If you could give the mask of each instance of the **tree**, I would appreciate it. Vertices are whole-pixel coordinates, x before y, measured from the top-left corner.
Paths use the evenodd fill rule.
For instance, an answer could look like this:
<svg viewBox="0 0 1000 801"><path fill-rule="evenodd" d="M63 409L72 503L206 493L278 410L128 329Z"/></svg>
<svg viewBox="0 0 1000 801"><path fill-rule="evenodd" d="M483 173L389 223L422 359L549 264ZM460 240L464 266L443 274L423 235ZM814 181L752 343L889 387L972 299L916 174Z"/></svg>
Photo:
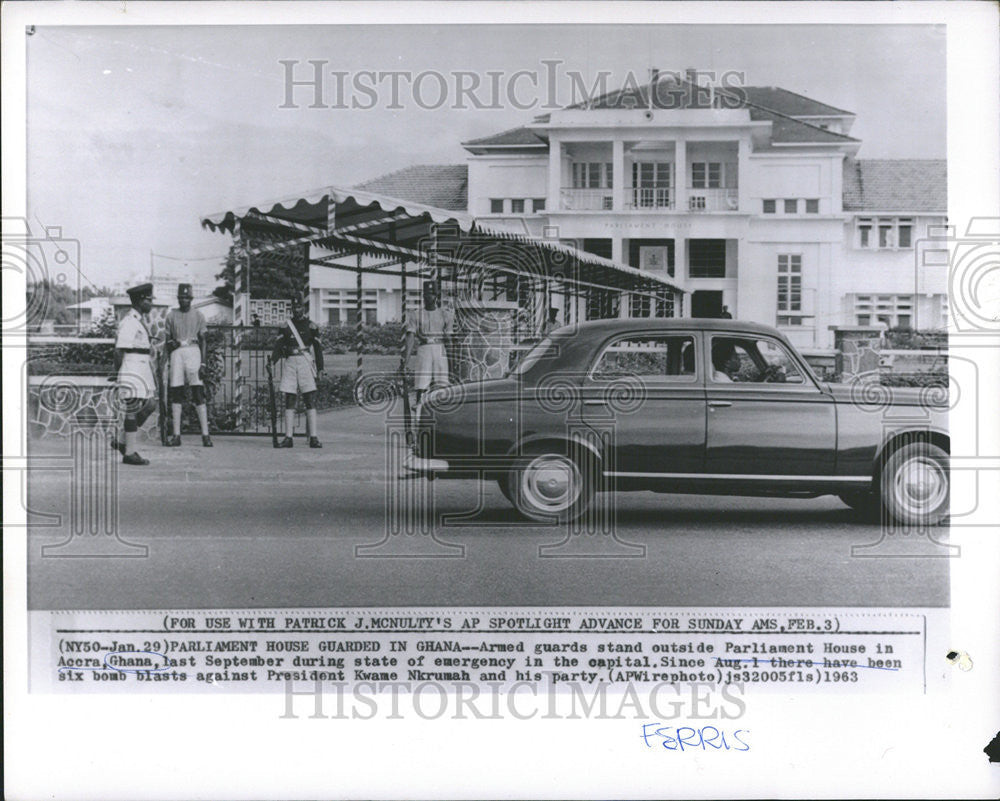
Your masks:
<svg viewBox="0 0 1000 801"><path fill-rule="evenodd" d="M279 299L300 295L306 290L308 282L308 244L294 248L289 252L275 252L260 254L252 257L250 267L250 295L252 299ZM230 247L223 270L215 277L223 283L213 291L213 295L227 302L232 302L235 285L236 255L234 247Z"/></svg>

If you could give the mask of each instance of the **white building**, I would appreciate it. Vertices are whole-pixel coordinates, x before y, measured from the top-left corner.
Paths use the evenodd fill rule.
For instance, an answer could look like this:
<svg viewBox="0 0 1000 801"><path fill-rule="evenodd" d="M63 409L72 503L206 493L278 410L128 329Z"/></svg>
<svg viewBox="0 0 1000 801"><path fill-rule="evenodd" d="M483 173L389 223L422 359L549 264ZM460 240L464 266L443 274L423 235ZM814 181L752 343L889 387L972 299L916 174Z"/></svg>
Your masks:
<svg viewBox="0 0 1000 801"><path fill-rule="evenodd" d="M778 326L800 347L831 347L833 326L884 324L931 329L947 325L947 267L918 265L916 243L946 221L945 161L857 159L862 142L850 136L854 114L776 87L711 88L655 73L650 85L620 91L537 118L522 127L463 143L469 154L467 165L417 165L360 185L359 189L471 214L490 227L509 227L538 236L556 236L582 249L642 269L664 271L685 290L684 315L718 316L725 306L734 317ZM356 291L352 274L313 266L310 272L313 318L317 323L353 322ZM366 276L364 308L376 320L398 319L400 306L397 284ZM634 296L612 311L622 316L656 315L648 300ZM607 314L607 309L582 310L584 316Z"/></svg>
<svg viewBox="0 0 1000 801"><path fill-rule="evenodd" d="M112 307L110 298L106 297L96 297L79 303L70 305L66 308L76 311L80 327L85 329L97 323Z"/></svg>

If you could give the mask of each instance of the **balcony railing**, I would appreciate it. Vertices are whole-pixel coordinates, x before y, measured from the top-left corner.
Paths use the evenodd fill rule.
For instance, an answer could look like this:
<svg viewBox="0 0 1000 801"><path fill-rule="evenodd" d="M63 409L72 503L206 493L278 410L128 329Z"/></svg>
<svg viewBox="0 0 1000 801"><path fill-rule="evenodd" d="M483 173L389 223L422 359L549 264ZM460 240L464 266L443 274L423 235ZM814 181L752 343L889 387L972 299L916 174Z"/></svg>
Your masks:
<svg viewBox="0 0 1000 801"><path fill-rule="evenodd" d="M625 200L624 207L629 210L664 209L673 209L673 190L669 187L635 187L625 189Z"/></svg>
<svg viewBox="0 0 1000 801"><path fill-rule="evenodd" d="M627 187L623 190L622 209L626 211L673 210L692 212L730 212L739 210L738 188L689 188L686 208L677 208L674 187ZM562 188L560 209L571 211L612 211L614 207L614 190L610 188Z"/></svg>
<svg viewBox="0 0 1000 801"><path fill-rule="evenodd" d="M688 188L688 211L695 212L714 212L739 211L738 188L714 188L710 189L700 188Z"/></svg>
<svg viewBox="0 0 1000 801"><path fill-rule="evenodd" d="M609 188L562 188L561 193L561 208L565 210L578 211L611 211L613 207L613 190Z"/></svg>

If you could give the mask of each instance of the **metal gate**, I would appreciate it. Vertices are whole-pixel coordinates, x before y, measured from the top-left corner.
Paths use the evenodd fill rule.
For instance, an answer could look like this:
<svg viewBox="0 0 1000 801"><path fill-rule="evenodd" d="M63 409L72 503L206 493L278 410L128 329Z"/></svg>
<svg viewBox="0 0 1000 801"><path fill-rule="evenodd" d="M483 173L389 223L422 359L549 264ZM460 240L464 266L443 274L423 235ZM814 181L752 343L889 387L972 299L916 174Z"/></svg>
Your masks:
<svg viewBox="0 0 1000 801"><path fill-rule="evenodd" d="M267 381L266 361L281 333L281 326L209 326L207 354L208 374L206 382L209 425L212 433L270 435L269 395ZM274 366L274 377L276 388L280 378L280 363ZM278 414L283 414L282 397L277 392ZM189 418L186 410L185 423L194 423Z"/></svg>

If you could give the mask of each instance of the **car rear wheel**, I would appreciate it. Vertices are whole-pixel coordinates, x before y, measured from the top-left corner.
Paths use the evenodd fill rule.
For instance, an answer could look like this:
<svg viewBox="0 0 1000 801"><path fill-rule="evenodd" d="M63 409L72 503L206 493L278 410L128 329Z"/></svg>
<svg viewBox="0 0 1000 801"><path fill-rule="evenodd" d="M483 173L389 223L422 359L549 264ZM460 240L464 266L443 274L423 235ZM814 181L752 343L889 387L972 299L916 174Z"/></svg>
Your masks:
<svg viewBox="0 0 1000 801"><path fill-rule="evenodd" d="M588 508L594 493L594 485L589 464L561 453L547 452L523 457L507 475L507 492L516 509L528 518L542 522L564 522L576 519Z"/></svg>
<svg viewBox="0 0 1000 801"><path fill-rule="evenodd" d="M887 461L883 470L880 483L882 503L892 518L905 525L936 525L947 517L949 510L949 455L942 449L928 442L916 442L904 446L892 454Z"/></svg>

